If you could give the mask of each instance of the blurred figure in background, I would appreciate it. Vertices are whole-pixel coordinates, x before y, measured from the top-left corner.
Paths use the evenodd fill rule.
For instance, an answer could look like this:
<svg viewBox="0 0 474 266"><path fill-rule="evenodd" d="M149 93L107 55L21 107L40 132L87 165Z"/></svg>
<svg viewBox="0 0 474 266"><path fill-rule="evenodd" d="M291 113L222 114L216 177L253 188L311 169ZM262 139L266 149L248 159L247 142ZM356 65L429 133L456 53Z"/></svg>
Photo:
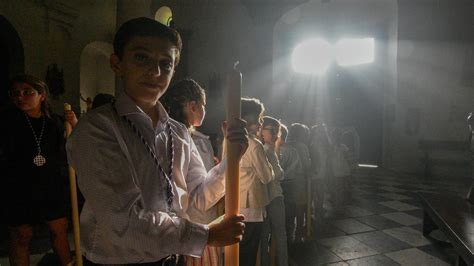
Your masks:
<svg viewBox="0 0 474 266"><path fill-rule="evenodd" d="M305 191L305 179L302 163L297 150L286 142L288 131L287 127L282 124L281 127L281 136L277 145L279 152L280 165L284 171L284 178L281 183L283 191L285 205L286 219L286 230L288 241L291 245L295 240L295 229L303 230L304 224L304 210L306 202L306 195L301 191Z"/></svg>
<svg viewBox="0 0 474 266"><path fill-rule="evenodd" d="M309 127L305 125L300 123L294 123L290 126L287 138L287 143L297 150L297 152L302 164L303 170L304 179L299 181L303 183L299 185L306 188L308 180L312 174L312 168L310 155L308 145L310 138L310 132ZM295 235L296 241L303 241L305 234L305 229L301 226L297 226ZM304 205L297 205L297 216L303 217L306 212L306 206ZM306 226L311 226L309 221L306 221ZM299 192L306 194L307 189ZM305 199L305 203L306 205L306 197Z"/></svg>
<svg viewBox="0 0 474 266"><path fill-rule="evenodd" d="M284 172L281 166L276 152L278 151L279 147L276 143L280 137L280 122L273 117L265 116L263 119L263 123L260 132L260 138L264 145L265 152L274 172L275 179L267 185L270 202L266 208L267 216L265 217L262 231L261 248L261 265L266 266L270 265L270 258L269 254L271 241L275 241L276 245L276 259L277 265L282 266L288 265L288 253L285 216L285 207L282 188L280 182L284 177Z"/></svg>
<svg viewBox="0 0 474 266"><path fill-rule="evenodd" d="M331 165L329 157L331 147L327 128L325 124L321 123L322 124L314 125L311 129L310 156L313 164L312 171L312 199L315 212L314 213L317 221L321 220L324 216L325 211L324 207L325 197L327 190L328 176Z"/></svg>
<svg viewBox="0 0 474 266"><path fill-rule="evenodd" d="M347 126L342 128L341 143L345 145L348 149L348 162L351 168L351 172L352 172L357 169L360 157L360 138L358 133L355 127L351 125L352 126Z"/></svg>

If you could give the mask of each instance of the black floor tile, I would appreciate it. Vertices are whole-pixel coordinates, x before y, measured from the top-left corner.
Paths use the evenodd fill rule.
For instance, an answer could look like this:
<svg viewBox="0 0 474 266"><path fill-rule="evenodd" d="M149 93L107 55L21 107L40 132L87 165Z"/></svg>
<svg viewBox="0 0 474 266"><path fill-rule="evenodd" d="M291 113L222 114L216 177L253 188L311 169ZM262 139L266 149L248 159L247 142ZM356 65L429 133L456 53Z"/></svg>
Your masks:
<svg viewBox="0 0 474 266"><path fill-rule="evenodd" d="M372 215L374 216L357 217L356 219L368 225L377 229L377 230L381 230L399 227L402 227L403 225L378 215Z"/></svg>
<svg viewBox="0 0 474 266"><path fill-rule="evenodd" d="M430 245L419 247L417 248L446 262L452 265L456 265L457 254L456 254L454 249L451 244L443 242L434 242L436 243Z"/></svg>
<svg viewBox="0 0 474 266"><path fill-rule="evenodd" d="M323 223L318 223L313 226L314 230L313 234L313 238L316 239L329 238L346 235L346 233L332 225L330 221L327 221Z"/></svg>
<svg viewBox="0 0 474 266"><path fill-rule="evenodd" d="M360 207L368 210L375 214L381 214L394 212L395 210L391 208L381 205L377 203L371 202L370 201L368 202L357 204L357 206L361 206ZM387 200L385 201L389 201L391 200Z"/></svg>
<svg viewBox="0 0 474 266"><path fill-rule="evenodd" d="M421 209L417 209L419 210L402 211L410 215L417 217L421 219L423 219L423 210ZM408 204L410 204L409 202Z"/></svg>
<svg viewBox="0 0 474 266"><path fill-rule="evenodd" d="M352 260L345 261L351 266L382 266L380 265L387 266L395 266L400 265L400 264L387 257L383 255L377 255L373 256L365 257L361 258Z"/></svg>
<svg viewBox="0 0 474 266"><path fill-rule="evenodd" d="M317 265L330 263L342 261L342 259L337 256L325 247L317 243L314 242L310 243L302 244L298 245L294 245L290 250L291 258L299 265Z"/></svg>

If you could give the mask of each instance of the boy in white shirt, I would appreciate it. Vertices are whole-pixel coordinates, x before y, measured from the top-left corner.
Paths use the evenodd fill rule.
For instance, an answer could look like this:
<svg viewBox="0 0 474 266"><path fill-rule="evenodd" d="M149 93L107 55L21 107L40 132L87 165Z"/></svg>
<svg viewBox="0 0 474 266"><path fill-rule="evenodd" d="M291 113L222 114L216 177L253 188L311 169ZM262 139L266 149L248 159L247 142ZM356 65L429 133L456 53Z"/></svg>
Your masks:
<svg viewBox="0 0 474 266"><path fill-rule="evenodd" d="M170 118L158 100L166 92L178 64L182 45L179 33L150 18L141 17L125 22L116 33L114 40L114 53L110 59L112 69L121 80L124 90L115 103L105 105L89 112L79 121L67 143L68 161L77 170L79 187L85 198L85 204L81 214L81 242L86 265L114 264L147 265L178 265L182 263L175 254L194 256L201 256L205 246L223 246L239 242L244 229L243 216L226 217L223 222L210 226L190 221L187 212L190 204L205 210L224 194L224 167L217 168L208 175L199 157L188 130L184 125ZM246 135L243 122L239 127L228 130L227 139L240 145L243 154L246 149Z"/></svg>
<svg viewBox="0 0 474 266"><path fill-rule="evenodd" d="M263 103L256 99L242 98L241 103L241 116L247 123L247 129L249 133L248 140L249 146L241 161L240 174L240 188L241 212L245 217L245 232L241 241L239 259L240 265L250 266L256 264L256 260L258 248L260 241L266 206L270 203L268 192L266 185L274 180L274 174L271 166L266 156L262 143L258 140L256 136L262 124L264 109Z"/></svg>

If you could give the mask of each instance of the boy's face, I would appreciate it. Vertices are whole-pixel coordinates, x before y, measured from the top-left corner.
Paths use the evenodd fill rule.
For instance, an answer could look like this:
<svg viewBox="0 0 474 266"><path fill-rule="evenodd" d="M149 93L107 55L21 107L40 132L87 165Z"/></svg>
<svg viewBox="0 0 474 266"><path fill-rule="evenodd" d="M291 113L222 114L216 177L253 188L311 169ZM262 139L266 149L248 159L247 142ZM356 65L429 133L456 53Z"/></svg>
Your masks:
<svg viewBox="0 0 474 266"><path fill-rule="evenodd" d="M257 115L250 114L243 118L247 123L246 129L247 129L250 134L255 134L258 138L260 134L260 130L263 122L263 118L257 114Z"/></svg>
<svg viewBox="0 0 474 266"><path fill-rule="evenodd" d="M113 54L110 60L112 68L116 74L122 78L125 92L133 99L137 101L155 103L165 92L169 85L175 70L175 64L178 50L171 42L166 39L158 37L153 37L135 36L126 44L121 60L117 55Z"/></svg>
<svg viewBox="0 0 474 266"><path fill-rule="evenodd" d="M272 125L264 125L261 129L261 137L264 143L272 145L274 145L276 140L277 140L278 134L278 129Z"/></svg>

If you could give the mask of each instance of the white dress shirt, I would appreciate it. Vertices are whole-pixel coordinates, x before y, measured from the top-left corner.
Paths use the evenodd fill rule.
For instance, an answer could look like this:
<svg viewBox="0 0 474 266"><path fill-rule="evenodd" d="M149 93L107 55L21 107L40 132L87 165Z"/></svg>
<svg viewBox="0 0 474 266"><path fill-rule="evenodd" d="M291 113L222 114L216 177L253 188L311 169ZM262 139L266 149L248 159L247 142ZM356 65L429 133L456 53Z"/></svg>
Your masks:
<svg viewBox="0 0 474 266"><path fill-rule="evenodd" d="M156 107L160 119L154 129L151 120L124 92L115 102L116 112L109 104L89 112L80 119L67 143L68 158L70 165L74 167L78 176L78 185L86 200L81 215L81 242L84 255L93 262L103 264L141 263L157 261L171 254L179 254L193 256L201 256L208 239L208 226L191 222L187 213L190 206L205 211L215 204L224 194L225 181L224 177L225 163L218 165L207 174L196 148L186 127L168 116L161 104ZM174 147L174 157L172 183L174 194L172 212L167 212L166 193L166 182L141 140L121 116L125 116L135 124L146 140L154 149L165 172L169 172L168 151L169 140L166 128L169 121Z"/></svg>
<svg viewBox="0 0 474 266"><path fill-rule="evenodd" d="M196 130L191 130L191 135L192 139L195 144L197 149L206 169L207 170L211 170L215 166L213 149L210 141L208 136ZM189 206L188 213L191 220L195 222L207 224L213 221L217 218L217 204L208 209L204 210L199 209L193 206ZM226 162L226 159L223 160Z"/></svg>
<svg viewBox="0 0 474 266"><path fill-rule="evenodd" d="M200 155L205 167L208 171L215 166L214 155L214 151L210 139L209 141L209 136L206 135L194 129L191 130L191 135L194 142Z"/></svg>
<svg viewBox="0 0 474 266"><path fill-rule="evenodd" d="M265 208L270 202L268 191L266 185L275 179L272 167L267 158L262 143L254 136L249 134L248 141L249 147L241 159L240 176L240 199L241 208L240 212L245 216L245 222L263 222L265 214Z"/></svg>

